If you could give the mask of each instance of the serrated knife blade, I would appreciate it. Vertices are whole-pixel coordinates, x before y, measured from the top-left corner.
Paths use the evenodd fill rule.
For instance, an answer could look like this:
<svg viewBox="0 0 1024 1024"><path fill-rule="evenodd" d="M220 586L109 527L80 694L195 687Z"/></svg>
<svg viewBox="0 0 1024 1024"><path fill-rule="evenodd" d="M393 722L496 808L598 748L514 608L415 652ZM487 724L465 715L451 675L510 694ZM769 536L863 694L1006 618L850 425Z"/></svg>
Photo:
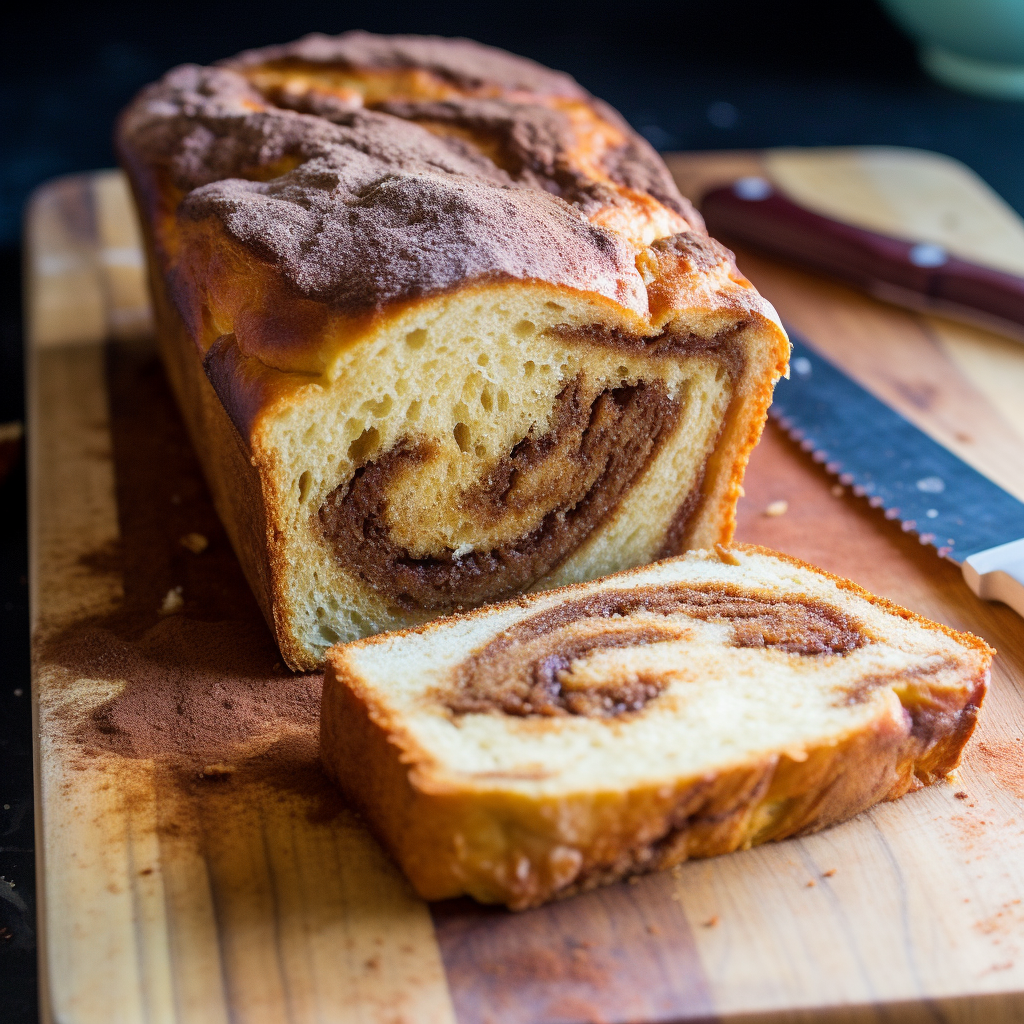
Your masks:
<svg viewBox="0 0 1024 1024"><path fill-rule="evenodd" d="M792 330L791 379L778 381L770 413L796 442L831 473L891 519L898 519L905 531L915 532L922 543L935 546L939 555L959 563L969 587L982 598L1006 602L1024 617L1024 504L949 451L849 377Z"/></svg>

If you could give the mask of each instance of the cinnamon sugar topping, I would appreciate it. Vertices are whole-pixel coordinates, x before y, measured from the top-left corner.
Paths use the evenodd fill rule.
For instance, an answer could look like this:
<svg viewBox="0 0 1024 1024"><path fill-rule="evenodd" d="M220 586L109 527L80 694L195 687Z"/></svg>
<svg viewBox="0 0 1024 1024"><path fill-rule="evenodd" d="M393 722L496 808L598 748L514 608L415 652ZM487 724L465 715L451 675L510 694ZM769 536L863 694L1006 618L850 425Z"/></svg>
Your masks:
<svg viewBox="0 0 1024 1024"><path fill-rule="evenodd" d="M467 41L377 36L356 32L337 37L311 36L292 44L248 52L215 68L184 64L141 92L119 121L119 149L156 217L160 251L175 266L171 275L185 302L203 280L209 228L281 273L296 295L352 311L375 309L398 299L437 293L474 279L543 280L605 295L643 314L648 309L645 287L635 265L635 250L619 230L660 237L691 229L703 234L702 219L679 193L658 154L613 111L565 76L523 59Z"/></svg>

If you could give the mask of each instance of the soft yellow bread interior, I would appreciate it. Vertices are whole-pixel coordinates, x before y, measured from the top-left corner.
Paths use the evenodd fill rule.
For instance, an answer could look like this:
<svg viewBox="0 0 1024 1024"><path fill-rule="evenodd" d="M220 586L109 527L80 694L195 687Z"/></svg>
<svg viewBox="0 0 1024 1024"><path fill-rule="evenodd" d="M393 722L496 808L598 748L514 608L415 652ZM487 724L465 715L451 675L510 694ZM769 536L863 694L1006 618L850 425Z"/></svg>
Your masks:
<svg viewBox="0 0 1024 1024"><path fill-rule="evenodd" d="M982 641L934 625L811 568L758 549L734 549L726 561L702 551L598 581L339 648L330 652L322 721L324 767L364 809L423 894L436 897L465 893L522 907L563 890L821 827L943 775L956 764L984 694L991 653Z"/></svg>
<svg viewBox="0 0 1024 1024"><path fill-rule="evenodd" d="M388 471L373 485L381 497L372 524L405 559L459 561L542 532L594 490L601 467L569 430L561 453L543 450L572 391L584 430L601 394L657 387L662 418L651 424L647 409L638 409L632 429L644 446L629 470L634 474L584 536L519 583L484 594L485 599L501 598L525 587L543 588L587 579L652 560L665 550L672 521L691 493L714 482L723 490L732 483L732 461L722 479L706 475L708 459L722 435L728 411L740 416L749 379L762 386L775 354L751 331L746 365L737 367L737 341L724 350L658 351L655 346L613 340L622 320L608 306L563 294L556 301L539 288L475 289L416 305L371 336L341 350L324 375L304 383L300 375L281 401L270 404L259 420L260 458L274 469L268 474L289 560L287 604L315 664L331 643L417 622L448 608L479 603L479 596L417 603L388 588L383 565L375 577L373 563L354 566L332 541L320 510L361 472L392 455ZM480 496L503 461L525 441L538 447L533 464L517 466L500 496ZM720 539L721 516L714 500L708 509L694 509L689 535L710 544Z"/></svg>
<svg viewBox="0 0 1024 1024"><path fill-rule="evenodd" d="M898 617L827 579L780 561L740 554L742 576L710 554L695 552L591 586L607 591L681 582L700 586L742 578L743 588L825 602L855 617L871 640L844 656L811 657L772 648L734 646L729 621L701 621L682 612L667 619L680 627L680 637L642 645L599 650L571 662L561 685L594 686L625 673L665 676L668 685L640 714L619 716L566 715L538 720L494 713L452 715L443 700L447 675L469 654L495 636L566 598L561 593L526 607L507 606L469 618L448 621L430 632L398 635L349 649L347 663L374 691L374 699L401 716L402 727L447 778L524 792L550 794L586 788L599 778L601 788L662 783L782 749L798 756L803 748L829 737L836 742L882 713L902 716L899 689L906 697L913 687L880 685L926 668L930 687L960 689L965 652L958 641L917 621ZM632 625L665 620L666 616L640 611L629 618ZM857 694L865 680L878 680L867 694ZM615 628L616 622L601 621L602 629Z"/></svg>

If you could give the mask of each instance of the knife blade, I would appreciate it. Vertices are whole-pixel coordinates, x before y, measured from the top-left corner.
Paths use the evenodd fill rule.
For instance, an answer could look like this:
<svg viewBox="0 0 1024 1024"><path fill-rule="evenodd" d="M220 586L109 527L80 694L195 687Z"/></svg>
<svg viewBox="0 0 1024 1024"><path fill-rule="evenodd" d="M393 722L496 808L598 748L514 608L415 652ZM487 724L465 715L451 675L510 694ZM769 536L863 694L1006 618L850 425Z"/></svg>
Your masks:
<svg viewBox="0 0 1024 1024"><path fill-rule="evenodd" d="M1003 601L1024 617L1024 504L949 451L854 381L792 330L791 379L779 381L769 413L795 441L829 472L891 519L898 519L904 531L917 533L921 543L935 546L939 555L960 564L967 584L981 598Z"/></svg>
<svg viewBox="0 0 1024 1024"><path fill-rule="evenodd" d="M942 314L1001 333L1024 342L1024 278L958 258L938 244L897 238L822 216L792 201L763 177L742 178L729 186L708 191L701 203L701 211L713 236L751 245L770 254L838 278L882 300L919 311Z"/></svg>

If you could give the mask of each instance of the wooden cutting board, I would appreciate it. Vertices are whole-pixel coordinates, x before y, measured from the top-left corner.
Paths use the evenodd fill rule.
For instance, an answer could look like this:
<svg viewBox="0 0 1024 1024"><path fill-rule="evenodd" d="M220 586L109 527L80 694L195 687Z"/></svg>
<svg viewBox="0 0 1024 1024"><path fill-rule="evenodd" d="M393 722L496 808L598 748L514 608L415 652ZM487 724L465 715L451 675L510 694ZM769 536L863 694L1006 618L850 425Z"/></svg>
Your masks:
<svg viewBox="0 0 1024 1024"><path fill-rule="evenodd" d="M212 508L152 349L137 230L120 174L105 172L56 180L36 191L26 221L32 590L44 1018L64 1024L259 1024L559 1022L750 1021L1019 1022L1024 1009L1024 623L1008 609L975 600L953 566L846 492L771 425L751 460L737 535L798 555L927 615L982 635L999 649L982 722L958 776L817 835L677 868L517 915L460 900L428 906L420 900L317 771L314 728L288 716L247 734L200 772L130 755L95 741L96 712L129 683L153 701L210 696L230 682L255 700L308 692L317 680L291 677L282 667ZM742 251L739 264L793 326L904 415L1024 498L1024 346L940 320L908 314ZM669 162L689 195L743 173L764 173L805 202L863 223L936 241L991 263L1024 271L1024 224L970 172L952 161L912 150L850 150L677 155ZM175 616L159 614L164 595L179 585L185 602ZM209 539L208 550L194 555L178 542L191 531ZM763 515L779 499L789 503L784 516Z"/></svg>

